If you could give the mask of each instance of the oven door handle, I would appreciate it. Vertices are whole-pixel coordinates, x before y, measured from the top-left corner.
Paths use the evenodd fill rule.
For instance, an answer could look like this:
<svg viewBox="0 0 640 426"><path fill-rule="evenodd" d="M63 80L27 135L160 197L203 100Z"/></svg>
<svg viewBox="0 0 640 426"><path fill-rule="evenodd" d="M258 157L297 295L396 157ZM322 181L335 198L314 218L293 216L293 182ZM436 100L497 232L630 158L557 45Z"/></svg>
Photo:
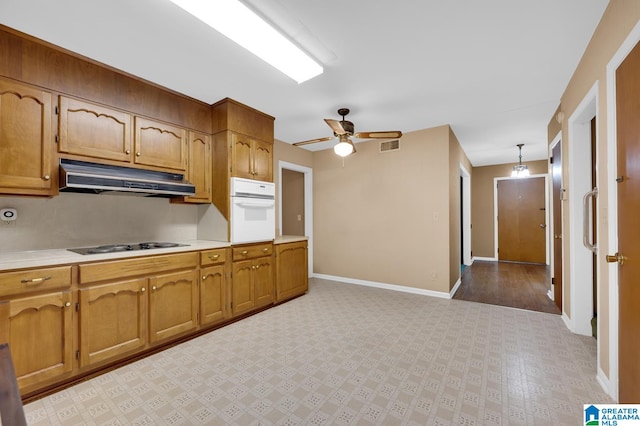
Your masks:
<svg viewBox="0 0 640 426"><path fill-rule="evenodd" d="M274 200L248 199L244 198L240 199L234 199L234 204L243 207L259 207L263 208L272 207L276 204Z"/></svg>

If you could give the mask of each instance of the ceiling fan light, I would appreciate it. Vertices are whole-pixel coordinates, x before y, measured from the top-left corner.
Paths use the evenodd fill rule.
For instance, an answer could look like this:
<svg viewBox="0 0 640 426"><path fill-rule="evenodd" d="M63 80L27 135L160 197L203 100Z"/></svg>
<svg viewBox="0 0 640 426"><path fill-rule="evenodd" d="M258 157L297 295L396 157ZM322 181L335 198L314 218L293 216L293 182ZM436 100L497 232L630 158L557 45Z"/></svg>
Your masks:
<svg viewBox="0 0 640 426"><path fill-rule="evenodd" d="M334 152L338 155L342 157L345 157L349 155L353 152L353 147L350 143L343 141L341 141L334 146Z"/></svg>

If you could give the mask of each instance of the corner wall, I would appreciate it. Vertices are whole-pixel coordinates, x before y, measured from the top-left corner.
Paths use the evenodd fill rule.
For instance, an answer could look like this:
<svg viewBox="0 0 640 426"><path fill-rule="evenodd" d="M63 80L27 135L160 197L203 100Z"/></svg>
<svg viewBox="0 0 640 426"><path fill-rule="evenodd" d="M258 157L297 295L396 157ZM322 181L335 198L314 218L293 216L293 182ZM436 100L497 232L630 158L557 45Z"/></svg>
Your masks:
<svg viewBox="0 0 640 426"><path fill-rule="evenodd" d="M331 149L313 153L314 183L314 269L316 273L334 276L423 289L448 294L450 288L449 255L449 151L449 125L404 134L399 151L379 153L379 141L356 143L357 153L342 160Z"/></svg>

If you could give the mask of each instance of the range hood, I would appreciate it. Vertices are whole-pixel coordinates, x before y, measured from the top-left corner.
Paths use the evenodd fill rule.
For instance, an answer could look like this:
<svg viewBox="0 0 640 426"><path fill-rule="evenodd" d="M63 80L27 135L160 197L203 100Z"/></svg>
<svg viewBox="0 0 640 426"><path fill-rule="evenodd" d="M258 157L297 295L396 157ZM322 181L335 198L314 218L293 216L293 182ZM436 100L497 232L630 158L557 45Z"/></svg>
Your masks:
<svg viewBox="0 0 640 426"><path fill-rule="evenodd" d="M184 175L171 173L137 169L126 167L106 165L74 160L60 159L60 192L75 192L97 194L104 194L119 193L133 195L158 197L191 196L195 195L195 186L184 179Z"/></svg>

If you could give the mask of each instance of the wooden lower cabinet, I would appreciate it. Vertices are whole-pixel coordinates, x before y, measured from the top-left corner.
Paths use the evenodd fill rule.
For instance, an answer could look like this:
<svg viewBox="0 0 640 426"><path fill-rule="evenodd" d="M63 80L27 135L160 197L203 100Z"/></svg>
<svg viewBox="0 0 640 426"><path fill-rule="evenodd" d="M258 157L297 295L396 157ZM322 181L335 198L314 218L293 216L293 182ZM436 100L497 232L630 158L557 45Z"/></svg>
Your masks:
<svg viewBox="0 0 640 426"><path fill-rule="evenodd" d="M232 318L273 304L276 297L274 246L270 242L201 251L82 263L71 265L0 272L0 342L9 342L21 393L29 398L43 390L91 374L125 359L225 322ZM278 291L278 300L307 290L299 277L306 276L306 262L301 269L301 262L306 260L306 242L295 246L283 245L279 247L278 272L282 278L292 280Z"/></svg>
<svg viewBox="0 0 640 426"><path fill-rule="evenodd" d="M255 303L256 308L262 307L273 303L274 299L274 279L273 274L274 270L273 265L273 258L271 256L259 258L254 261L255 267L254 273Z"/></svg>
<svg viewBox="0 0 640 426"><path fill-rule="evenodd" d="M276 245L276 301L280 302L302 294L308 291L308 264L307 241L301 241L299 242L286 243Z"/></svg>
<svg viewBox="0 0 640 426"><path fill-rule="evenodd" d="M83 367L121 356L133 351L143 349L147 342L147 279L135 279L81 289L79 295L80 357L80 366Z"/></svg>
<svg viewBox="0 0 640 426"><path fill-rule="evenodd" d="M255 305L255 300L253 280L253 260L246 260L244 261L238 261L233 263L232 283L232 313L234 317L243 313L251 311Z"/></svg>
<svg viewBox="0 0 640 426"><path fill-rule="evenodd" d="M73 300L71 291L56 292L13 299L2 303L0 307L0 321L3 329L0 333L5 341L9 343L19 387L22 392L29 391L42 385L65 377L72 371L74 358L73 335L74 331L73 318Z"/></svg>
<svg viewBox="0 0 640 426"><path fill-rule="evenodd" d="M234 246L232 250L233 261L232 266L232 315L236 316L272 304L274 299L274 284L273 245L268 243L250 245Z"/></svg>
<svg viewBox="0 0 640 426"><path fill-rule="evenodd" d="M228 286L226 275L226 269L224 264L205 268L200 270L201 277L200 284L200 325L205 326L212 325L223 321L228 318L227 302Z"/></svg>
<svg viewBox="0 0 640 426"><path fill-rule="evenodd" d="M232 298L232 307L233 317L273 303L274 297L273 262L271 256L254 259L241 261L237 261L233 263Z"/></svg>
<svg viewBox="0 0 640 426"><path fill-rule="evenodd" d="M158 342L196 329L198 322L198 302L197 271L187 271L154 276L149 279L150 290L149 297L149 329L150 343Z"/></svg>

